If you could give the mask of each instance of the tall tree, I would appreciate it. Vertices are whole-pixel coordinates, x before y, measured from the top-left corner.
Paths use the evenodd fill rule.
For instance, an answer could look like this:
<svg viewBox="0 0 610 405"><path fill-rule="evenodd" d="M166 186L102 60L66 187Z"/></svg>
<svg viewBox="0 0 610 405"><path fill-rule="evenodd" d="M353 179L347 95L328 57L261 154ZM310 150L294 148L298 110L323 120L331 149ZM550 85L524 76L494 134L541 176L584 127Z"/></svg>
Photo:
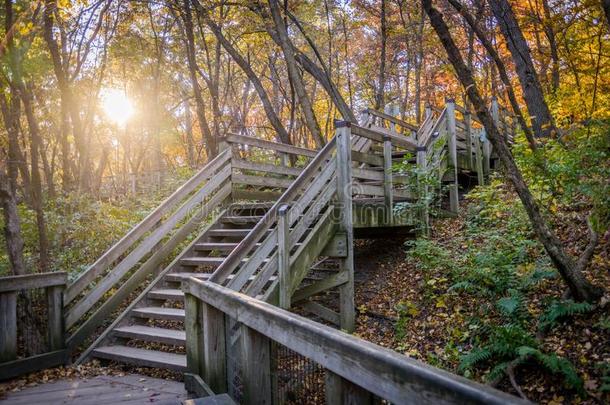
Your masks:
<svg viewBox="0 0 610 405"><path fill-rule="evenodd" d="M459 0L448 0L451 5L458 11L471 28L494 62L498 70L498 73L504 85L507 95L510 104L528 141L532 150L537 150L537 145L532 133L522 113L521 108L518 102L505 66L492 43L487 37L474 18Z"/></svg>
<svg viewBox="0 0 610 405"><path fill-rule="evenodd" d="M301 73L298 67L293 51L293 46L288 34L286 26L281 14L281 10L277 0L269 0L269 4L272 17L280 42L280 46L284 55L289 76L294 87L297 96L297 100L305 119L306 124L317 147L320 148L326 143L314 112L310 97L307 93L304 81Z"/></svg>
<svg viewBox="0 0 610 405"><path fill-rule="evenodd" d="M529 113L535 135L540 136L549 136L556 132L554 122L544 96L533 62L529 46L518 23L515 15L511 6L507 0L488 0L492 11L498 23L512 57L521 86L523 90L523 94Z"/></svg>
<svg viewBox="0 0 610 405"><path fill-rule="evenodd" d="M560 241L541 214L540 208L530 191L514 159L504 138L496 126L490 112L487 108L475 82L472 73L465 63L440 12L432 6L432 0L422 0L423 7L429 17L431 24L436 32L459 79L478 117L485 129L487 135L502 163L507 177L520 198L527 213L535 233L560 274L567 285L571 294L576 300L595 302L602 296L604 290L592 284L584 277L583 272L590 260L598 240L597 234L591 229L591 235L589 243L576 262L565 252Z"/></svg>
<svg viewBox="0 0 610 405"><path fill-rule="evenodd" d="M259 78L255 73L250 65L231 43L223 34L221 29L210 17L207 11L201 6L197 0L194 0L196 9L203 21L210 29L222 46L247 76L250 81L253 85L263 105L264 110L280 141L284 143L291 143L289 135L281 121L274 110L270 99L262 83Z"/></svg>

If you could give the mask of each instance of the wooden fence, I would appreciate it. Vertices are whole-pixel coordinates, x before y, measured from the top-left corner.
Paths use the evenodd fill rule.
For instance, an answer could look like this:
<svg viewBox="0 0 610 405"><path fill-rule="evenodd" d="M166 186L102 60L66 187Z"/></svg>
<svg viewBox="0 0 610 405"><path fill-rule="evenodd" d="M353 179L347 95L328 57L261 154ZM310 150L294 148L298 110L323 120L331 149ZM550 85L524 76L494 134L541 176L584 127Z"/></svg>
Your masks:
<svg viewBox="0 0 610 405"><path fill-rule="evenodd" d="M30 372L62 364L67 361L67 353L65 349L65 338L63 312L63 293L67 283L67 273L63 272L48 273L1 277L0 282L0 381ZM47 327L47 345L45 353L23 358L17 358L18 350L17 327L18 329L17 312L18 293L35 289L44 289L46 293L46 301L48 322Z"/></svg>
<svg viewBox="0 0 610 405"><path fill-rule="evenodd" d="M269 404L278 402L278 382L274 377L274 368L279 367L272 352L280 346L295 352L315 363L324 370L324 378L326 403L374 403L380 398L395 404L417 403L428 404L458 403L481 404L512 404L525 403L521 399L422 363L384 348L216 284L191 278L182 285L185 293L186 317L187 365L189 372L186 378L187 387L201 395L226 392L234 377L231 373L239 373L241 385L240 402L247 403ZM242 328L241 358L241 370L227 369L229 341L225 326L232 321ZM299 398L293 398L293 402L299 402Z"/></svg>

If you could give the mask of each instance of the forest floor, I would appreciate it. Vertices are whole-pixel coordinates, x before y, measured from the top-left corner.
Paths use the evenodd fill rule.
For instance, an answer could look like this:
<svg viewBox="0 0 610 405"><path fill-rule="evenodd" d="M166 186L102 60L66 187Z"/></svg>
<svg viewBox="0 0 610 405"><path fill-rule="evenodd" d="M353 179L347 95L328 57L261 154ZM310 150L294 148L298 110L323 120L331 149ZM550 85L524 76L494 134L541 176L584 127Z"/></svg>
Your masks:
<svg viewBox="0 0 610 405"><path fill-rule="evenodd" d="M411 247L403 240L358 240L355 259L356 269L356 302L358 313L356 334L362 338L438 367L454 372L459 372L460 358L473 348L479 324L499 325L505 322L482 298L467 291L453 290L451 286L463 281L444 266L422 266L421 257L408 254ZM543 334L535 330L530 331L539 343L540 350L546 353L554 353L571 361L583 384L584 390L579 397L574 389L566 387L562 379L531 362L526 361L514 369L515 385L505 377L493 384L498 388L516 395L519 388L529 400L549 404L572 403L607 403L610 399L610 327L608 323L608 305L602 305L585 314L578 314L560 322L551 330ZM485 241L466 243L462 236L468 220L466 214L472 207L462 205L460 217L434 220L429 241L451 258L464 253ZM542 281L527 293L526 311L535 314L542 313L550 300L557 299L564 293L564 286L560 277ZM610 273L608 265L609 237L608 233L599 236L601 240L588 275L598 285L610 288ZM574 246L582 245L587 228L575 221L568 221L560 230L563 241L582 240ZM482 362L483 367L466 376L483 382L494 364Z"/></svg>

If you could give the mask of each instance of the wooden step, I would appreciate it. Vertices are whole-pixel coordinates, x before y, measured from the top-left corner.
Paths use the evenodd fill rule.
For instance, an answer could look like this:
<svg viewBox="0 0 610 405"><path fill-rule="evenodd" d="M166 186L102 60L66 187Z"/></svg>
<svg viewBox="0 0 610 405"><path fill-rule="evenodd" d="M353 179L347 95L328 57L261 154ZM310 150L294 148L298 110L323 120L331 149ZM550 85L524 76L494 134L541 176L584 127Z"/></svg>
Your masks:
<svg viewBox="0 0 610 405"><path fill-rule="evenodd" d="M195 251L218 251L229 252L235 249L238 243L216 242L206 242L204 243L196 243L193 247Z"/></svg>
<svg viewBox="0 0 610 405"><path fill-rule="evenodd" d="M216 267L220 265L225 259L225 257L190 257L184 258L179 261L180 265L186 267L209 266ZM247 258L242 260L242 262L246 262L248 260ZM264 262L268 261L266 258Z"/></svg>
<svg viewBox="0 0 610 405"><path fill-rule="evenodd" d="M242 238L246 236L252 229L213 229L208 232L208 235L214 237L238 237Z"/></svg>
<svg viewBox="0 0 610 405"><path fill-rule="evenodd" d="M177 282L181 282L186 279L193 277L203 280L208 280L212 273L203 273L181 272L175 273L169 273L163 278L167 281ZM232 280L236 275L232 274L227 277L227 280ZM272 276L269 281L273 281L278 277ZM255 276L251 276L249 279L250 281L254 280Z"/></svg>
<svg viewBox="0 0 610 405"><path fill-rule="evenodd" d="M227 224L255 224L260 221L263 217L261 216L225 216L221 218L221 222Z"/></svg>
<svg viewBox="0 0 610 405"><path fill-rule="evenodd" d="M124 326L113 329L113 333L115 336L152 342L156 342L178 346L184 346L186 342L185 330L176 330L138 325L132 325L130 326Z"/></svg>
<svg viewBox="0 0 610 405"><path fill-rule="evenodd" d="M184 321L185 317L185 310L176 308L152 307L139 307L141 308L136 308L131 311L132 315L142 318L160 320L180 321Z"/></svg>
<svg viewBox="0 0 610 405"><path fill-rule="evenodd" d="M188 257L179 260L180 265L185 266L193 267L200 266L209 266L216 267L220 265L225 259L225 257Z"/></svg>
<svg viewBox="0 0 610 405"><path fill-rule="evenodd" d="M155 299L171 301L184 301L184 294L181 290L175 289L155 289L148 292L147 297L151 299Z"/></svg>
<svg viewBox="0 0 610 405"><path fill-rule="evenodd" d="M92 353L94 357L131 364L138 366L159 368L163 368L181 372L186 371L186 356L182 355L152 350L116 345L118 346L104 346L94 349Z"/></svg>

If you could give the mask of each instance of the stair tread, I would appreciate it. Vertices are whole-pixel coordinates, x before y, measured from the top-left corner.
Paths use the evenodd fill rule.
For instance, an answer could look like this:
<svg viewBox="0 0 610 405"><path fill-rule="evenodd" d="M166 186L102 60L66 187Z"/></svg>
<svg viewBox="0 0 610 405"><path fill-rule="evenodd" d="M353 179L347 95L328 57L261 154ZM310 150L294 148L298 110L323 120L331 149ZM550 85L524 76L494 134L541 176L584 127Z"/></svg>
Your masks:
<svg viewBox="0 0 610 405"><path fill-rule="evenodd" d="M165 278L171 281L176 281L193 277L200 279L208 279L213 274L209 273L204 273L182 272L177 272L175 273L170 273L165 276ZM232 274L227 277L227 280L232 280L236 275ZM276 279L276 276L273 276L269 279L272 281ZM248 280L253 280L256 276L251 276Z"/></svg>
<svg viewBox="0 0 610 405"><path fill-rule="evenodd" d="M241 223L250 222L258 222L261 218L262 220L263 216L259 216L245 215L243 216L238 215L234 216L225 216L221 218L221 222L237 222Z"/></svg>
<svg viewBox="0 0 610 405"><path fill-rule="evenodd" d="M141 307L133 310L132 313L140 317L146 317L158 319L173 320L183 320L185 316L185 310L178 308L152 307Z"/></svg>
<svg viewBox="0 0 610 405"><path fill-rule="evenodd" d="M156 289L152 290L147 294L153 298L171 300L184 300L184 293L178 289L165 288L163 289Z"/></svg>
<svg viewBox="0 0 610 405"><path fill-rule="evenodd" d="M181 259L180 260L180 264L184 266L212 265L220 265L227 257L186 257ZM247 262L249 258L246 258L241 261L243 262ZM262 261L264 262L268 262L269 258Z"/></svg>
<svg viewBox="0 0 610 405"><path fill-rule="evenodd" d="M178 371L186 371L186 355L176 354L153 350L144 349L119 345L113 346L103 346L94 349L92 353L95 357L143 366L153 367L166 368Z"/></svg>
<svg viewBox="0 0 610 405"><path fill-rule="evenodd" d="M158 341L165 343L178 344L183 345L186 341L186 335L184 330L178 330L147 326L143 325L129 325L115 328L113 332L120 336L135 338L143 340Z"/></svg>

